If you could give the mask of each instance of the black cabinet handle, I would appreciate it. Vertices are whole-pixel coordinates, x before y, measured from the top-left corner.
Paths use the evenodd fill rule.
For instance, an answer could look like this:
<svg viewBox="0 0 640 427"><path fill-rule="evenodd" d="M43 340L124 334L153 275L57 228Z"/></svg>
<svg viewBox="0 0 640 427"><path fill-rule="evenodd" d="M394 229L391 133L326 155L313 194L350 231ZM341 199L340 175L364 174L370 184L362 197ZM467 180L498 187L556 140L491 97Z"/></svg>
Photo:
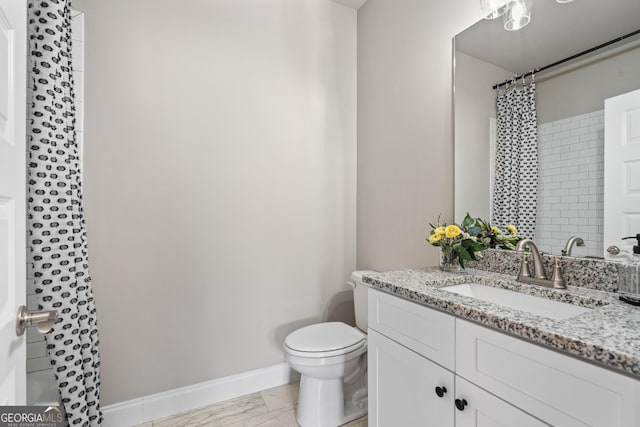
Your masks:
<svg viewBox="0 0 640 427"><path fill-rule="evenodd" d="M446 387L442 386L444 387L437 386L436 388L435 386L435 393L436 393L438 397L442 398L447 392L447 391Z"/></svg>
<svg viewBox="0 0 640 427"><path fill-rule="evenodd" d="M466 400L467 399L456 399L455 401L455 405L458 410L463 411L465 407L466 407L468 403Z"/></svg>

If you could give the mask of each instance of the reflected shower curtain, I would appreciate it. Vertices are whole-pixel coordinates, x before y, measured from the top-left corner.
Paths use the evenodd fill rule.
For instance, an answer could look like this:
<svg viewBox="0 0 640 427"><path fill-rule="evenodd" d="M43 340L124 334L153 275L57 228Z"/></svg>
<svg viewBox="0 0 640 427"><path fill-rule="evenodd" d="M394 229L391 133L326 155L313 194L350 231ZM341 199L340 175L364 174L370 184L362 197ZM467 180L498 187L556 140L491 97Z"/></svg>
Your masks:
<svg viewBox="0 0 640 427"><path fill-rule="evenodd" d="M519 233L527 238L533 238L535 233L537 202L538 170L537 116L535 102L535 82L510 89L497 96L497 128L496 165L493 202L492 224L498 226L515 225L518 229Z"/></svg>
<svg viewBox="0 0 640 427"><path fill-rule="evenodd" d="M75 114L73 80L71 60L71 20L69 0L28 0L28 18L31 98L30 103L28 170L28 240L33 258L36 290L40 310L58 310L58 319L53 328L45 336L47 347L68 421L71 426L99 426L102 422L99 398L100 385L97 322L88 267L85 225L83 215L80 168L75 130Z"/></svg>

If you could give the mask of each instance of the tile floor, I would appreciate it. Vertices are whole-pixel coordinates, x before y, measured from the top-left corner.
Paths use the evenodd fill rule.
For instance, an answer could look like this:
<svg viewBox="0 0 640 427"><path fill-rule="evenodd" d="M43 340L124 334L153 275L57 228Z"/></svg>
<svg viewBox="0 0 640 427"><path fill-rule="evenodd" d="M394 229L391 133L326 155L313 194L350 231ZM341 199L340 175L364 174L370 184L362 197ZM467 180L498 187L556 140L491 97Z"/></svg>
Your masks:
<svg viewBox="0 0 640 427"><path fill-rule="evenodd" d="M169 417L142 424L136 427L201 427L205 426L228 427L298 427L295 417L299 383L296 382L222 402ZM346 424L345 427L367 427L367 416Z"/></svg>

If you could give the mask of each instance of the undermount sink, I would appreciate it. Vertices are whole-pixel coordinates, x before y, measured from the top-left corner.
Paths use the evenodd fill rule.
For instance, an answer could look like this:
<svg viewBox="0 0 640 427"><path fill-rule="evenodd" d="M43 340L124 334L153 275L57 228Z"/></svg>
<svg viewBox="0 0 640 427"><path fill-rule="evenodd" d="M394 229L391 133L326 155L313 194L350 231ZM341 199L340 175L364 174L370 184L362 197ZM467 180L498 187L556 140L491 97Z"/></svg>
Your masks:
<svg viewBox="0 0 640 427"><path fill-rule="evenodd" d="M521 293L505 289L492 287L474 283L468 283L440 288L443 290L489 302L527 312L549 318L559 320L566 319L589 311L592 309L575 305Z"/></svg>

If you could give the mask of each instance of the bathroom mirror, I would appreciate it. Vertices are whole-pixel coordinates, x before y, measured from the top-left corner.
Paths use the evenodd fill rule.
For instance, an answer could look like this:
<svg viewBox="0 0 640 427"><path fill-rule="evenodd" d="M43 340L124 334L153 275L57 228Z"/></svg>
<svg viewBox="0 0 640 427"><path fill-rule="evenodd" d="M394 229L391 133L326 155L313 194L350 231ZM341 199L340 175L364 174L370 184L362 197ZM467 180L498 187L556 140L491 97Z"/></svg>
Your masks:
<svg viewBox="0 0 640 427"><path fill-rule="evenodd" d="M493 175L495 168L495 142L496 91L493 86L517 75L551 64L640 30L640 0L581 0L562 4L549 0L535 2L531 23L520 31L504 31L502 19L480 21L454 37L455 219L463 218L466 212L491 220ZM635 35L535 75L538 128L538 189L535 240L546 253L559 254L570 236L577 235L584 239L586 246L573 248L573 256L603 257L605 247L619 242L603 242L604 190L604 100L640 88L640 36ZM544 174L550 167L560 171L553 176ZM567 184L570 179L578 183Z"/></svg>

